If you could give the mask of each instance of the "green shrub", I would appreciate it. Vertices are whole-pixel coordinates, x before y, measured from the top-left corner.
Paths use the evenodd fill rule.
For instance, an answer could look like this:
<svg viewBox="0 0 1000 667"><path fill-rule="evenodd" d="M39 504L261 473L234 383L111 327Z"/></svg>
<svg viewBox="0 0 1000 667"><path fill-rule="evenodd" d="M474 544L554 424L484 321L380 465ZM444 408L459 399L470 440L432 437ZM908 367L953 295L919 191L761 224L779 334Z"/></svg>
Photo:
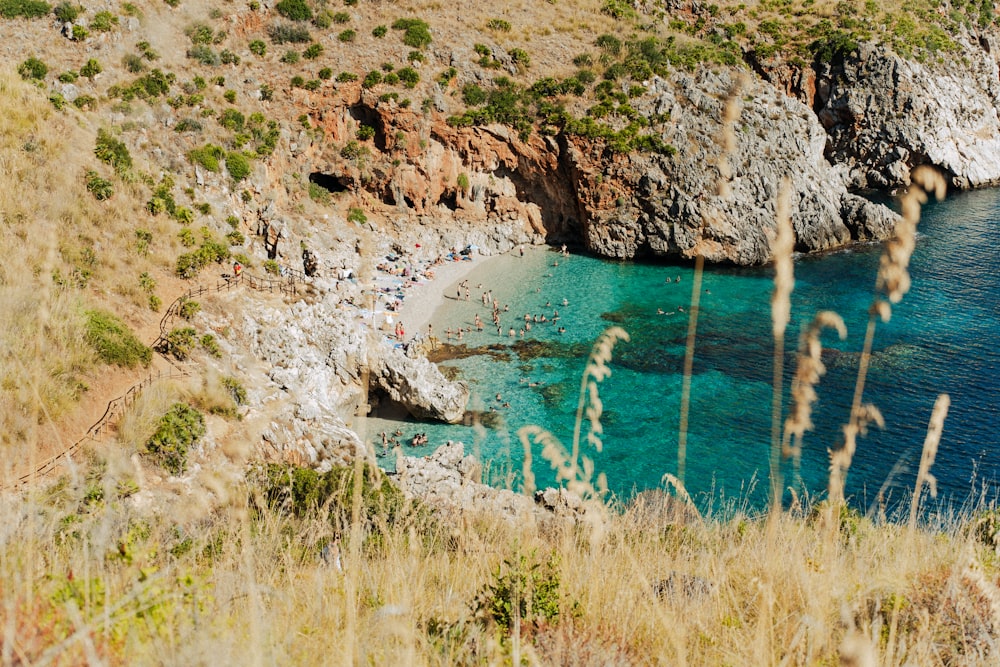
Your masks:
<svg viewBox="0 0 1000 667"><path fill-rule="evenodd" d="M92 79L102 72L103 69L99 62L95 59L91 58L80 68L80 75L90 79Z"/></svg>
<svg viewBox="0 0 1000 667"><path fill-rule="evenodd" d="M636 13L629 0L604 0L601 11L606 14L617 20L636 17Z"/></svg>
<svg viewBox="0 0 1000 667"><path fill-rule="evenodd" d="M494 18L488 21L486 25L487 29L503 32L511 32L511 24L507 21L502 19Z"/></svg>
<svg viewBox="0 0 1000 667"><path fill-rule="evenodd" d="M250 175L251 171L251 167L250 162L244 154L233 150L226 155L226 166L229 173L234 182L240 182Z"/></svg>
<svg viewBox="0 0 1000 667"><path fill-rule="evenodd" d="M85 339L104 363L133 368L139 365L148 366L152 359L152 350L141 343L127 325L110 312L94 309L83 312L86 318Z"/></svg>
<svg viewBox="0 0 1000 667"><path fill-rule="evenodd" d="M468 106L477 106L483 104L487 99L487 92L481 87L474 83L466 83L462 89L462 101Z"/></svg>
<svg viewBox="0 0 1000 667"><path fill-rule="evenodd" d="M277 261L272 259L268 259L263 262L263 268L265 272L271 275L278 275L280 272L280 266Z"/></svg>
<svg viewBox="0 0 1000 667"><path fill-rule="evenodd" d="M309 60L313 60L317 58L322 54L324 49L322 45L318 43L313 43L303 51L302 55L305 59Z"/></svg>
<svg viewBox="0 0 1000 667"><path fill-rule="evenodd" d="M209 355L215 358L221 358L221 350L213 334L203 334L199 340L199 344Z"/></svg>
<svg viewBox="0 0 1000 667"><path fill-rule="evenodd" d="M284 54L283 54L280 60L283 63L290 64L294 64L300 61L300 56L298 52L293 50L289 50Z"/></svg>
<svg viewBox="0 0 1000 667"><path fill-rule="evenodd" d="M203 128L199 121L192 119L185 118L180 120L175 124L174 129L177 132L200 132Z"/></svg>
<svg viewBox="0 0 1000 667"><path fill-rule="evenodd" d="M223 127L234 132L240 132L244 129L245 123L245 117L238 109L232 108L226 108L220 115L218 119L219 124Z"/></svg>
<svg viewBox="0 0 1000 667"><path fill-rule="evenodd" d="M372 35L377 38L384 37L388 32L388 28L384 25L380 25L372 30Z"/></svg>
<svg viewBox="0 0 1000 667"><path fill-rule="evenodd" d="M383 77L383 82L388 85L396 85L399 81L399 76L394 72L390 72Z"/></svg>
<svg viewBox="0 0 1000 667"><path fill-rule="evenodd" d="M329 205L331 199L331 195L330 191L316 183L310 181L308 185L308 194L310 199L321 205ZM265 270L267 267L266 262L265 264Z"/></svg>
<svg viewBox="0 0 1000 667"><path fill-rule="evenodd" d="M127 147L123 142L113 137L105 129L100 128L97 135L94 152L98 159L112 166L119 175L124 175L132 169L132 159Z"/></svg>
<svg viewBox="0 0 1000 667"><path fill-rule="evenodd" d="M347 221L357 224L362 225L367 222L367 218L363 210L357 207L351 207L348 212Z"/></svg>
<svg viewBox="0 0 1000 667"><path fill-rule="evenodd" d="M66 100L60 93L54 92L50 94L48 99L53 106L56 110L62 110L66 104Z"/></svg>
<svg viewBox="0 0 1000 667"><path fill-rule="evenodd" d="M187 225L193 222L194 216L192 209L182 206L177 206L172 215L177 221L184 225Z"/></svg>
<svg viewBox="0 0 1000 667"><path fill-rule="evenodd" d="M223 386L227 391L234 402L238 405L244 405L247 401L247 392L245 387L236 377L228 376L222 379Z"/></svg>
<svg viewBox="0 0 1000 667"><path fill-rule="evenodd" d="M110 11L103 10L97 12L89 24L92 29L102 32L107 32L111 30L119 24L119 20L117 16L113 15Z"/></svg>
<svg viewBox="0 0 1000 667"><path fill-rule="evenodd" d="M178 315L184 319L190 321L200 311L201 307L199 302L189 299L184 299L181 303L178 310Z"/></svg>
<svg viewBox="0 0 1000 667"><path fill-rule="evenodd" d="M396 73L406 88L414 88L420 80L420 76L418 72L411 67L405 67L397 71Z"/></svg>
<svg viewBox="0 0 1000 667"><path fill-rule="evenodd" d="M86 186L88 191L99 201L103 201L111 198L114 192L112 183L109 181L100 177L96 171L91 170L86 173Z"/></svg>
<svg viewBox="0 0 1000 667"><path fill-rule="evenodd" d="M560 577L555 554L542 564L533 557L520 554L504 561L495 571L492 581L481 590L476 599L476 610L478 615L490 618L508 635L513 629L515 623L527 623L536 626L556 623L560 612Z"/></svg>
<svg viewBox="0 0 1000 667"><path fill-rule="evenodd" d="M135 74L141 73L145 68L145 64L141 56L136 54L126 54L122 59L122 64L126 71Z"/></svg>
<svg viewBox="0 0 1000 667"><path fill-rule="evenodd" d="M339 33L337 37L339 41L346 43L355 41L356 37L356 31L352 29L347 29Z"/></svg>
<svg viewBox="0 0 1000 667"><path fill-rule="evenodd" d="M423 49L432 42L432 37L430 33L429 26L426 22L420 19L412 18L399 19L392 24L393 29L403 31L403 43L410 47Z"/></svg>
<svg viewBox="0 0 1000 667"><path fill-rule="evenodd" d="M237 65L242 61L238 55L227 49L224 49L220 54L220 60L222 64L232 64Z"/></svg>
<svg viewBox="0 0 1000 667"><path fill-rule="evenodd" d="M148 303L149 309L155 312L159 311L162 305L162 299L154 294L148 294Z"/></svg>
<svg viewBox="0 0 1000 667"><path fill-rule="evenodd" d="M97 101L95 97L88 95L79 95L73 102L74 106L82 110L87 109L93 109L96 105Z"/></svg>
<svg viewBox="0 0 1000 667"><path fill-rule="evenodd" d="M71 23L77 19L83 9L81 6L75 5L68 1L64 0L53 9L54 14L60 23Z"/></svg>
<svg viewBox="0 0 1000 667"><path fill-rule="evenodd" d="M320 69L317 75L320 80L328 80L333 77L333 72L331 68L327 67Z"/></svg>
<svg viewBox="0 0 1000 667"><path fill-rule="evenodd" d="M18 66L17 70L22 79L29 80L40 80L44 79L48 72L48 67L43 61L33 56L25 60Z"/></svg>
<svg viewBox="0 0 1000 667"><path fill-rule="evenodd" d="M175 475L185 472L189 450L206 432L204 417L200 412L184 403L175 403L160 419L155 432L146 443L146 450L167 470Z"/></svg>
<svg viewBox="0 0 1000 667"><path fill-rule="evenodd" d="M193 149L188 152L188 159L193 163L198 164L210 171L216 173L220 171L220 161L225 157L225 152L223 148L212 144L207 144L201 147Z"/></svg>
<svg viewBox="0 0 1000 667"><path fill-rule="evenodd" d="M210 46L199 44L194 46L186 52L188 58L194 60L200 64L208 66L218 66L221 62L221 57Z"/></svg>
<svg viewBox="0 0 1000 667"><path fill-rule="evenodd" d="M312 41L311 35L306 27L288 23L271 25L268 29L268 34L272 42L276 44L293 43L308 43Z"/></svg>
<svg viewBox="0 0 1000 667"><path fill-rule="evenodd" d="M253 40L249 43L248 47L251 53L259 57L263 57L266 53L266 43L262 40Z"/></svg>
<svg viewBox="0 0 1000 667"><path fill-rule="evenodd" d="M373 70L368 73L363 80L362 85L364 88L369 89L374 87L382 82L382 75L378 70Z"/></svg>
<svg viewBox="0 0 1000 667"><path fill-rule="evenodd" d="M282 0L275 5L275 8L279 14L290 20L297 21L307 21L313 18L313 14L311 9L305 0Z"/></svg>
<svg viewBox="0 0 1000 667"><path fill-rule="evenodd" d="M148 254L149 246L153 238L152 233L147 230L142 229L138 229L135 231L136 241L136 252L141 256L145 256Z"/></svg>
<svg viewBox="0 0 1000 667"><path fill-rule="evenodd" d="M50 5L42 0L0 0L0 17L9 19L18 18L24 18L28 19L41 18L47 15L52 9Z"/></svg>
<svg viewBox="0 0 1000 667"><path fill-rule="evenodd" d="M72 41L80 42L86 40L89 35L89 32L86 27L79 25L74 24L72 27Z"/></svg>
<svg viewBox="0 0 1000 667"><path fill-rule="evenodd" d="M164 350L166 354L170 354L179 360L186 360L193 350L196 342L197 336L195 329L191 327L176 327L166 334Z"/></svg>
<svg viewBox="0 0 1000 667"><path fill-rule="evenodd" d="M201 44L205 45L212 44L214 40L214 32L212 28L205 24L200 23L192 25L185 29L184 33L194 45Z"/></svg>
<svg viewBox="0 0 1000 667"><path fill-rule="evenodd" d="M366 141L371 139L375 137L376 132L374 127L367 125L361 125L358 129L356 133L356 138L360 141Z"/></svg>
<svg viewBox="0 0 1000 667"><path fill-rule="evenodd" d="M336 80L338 82L351 82L356 81L358 77L354 74L349 72L342 72L337 75Z"/></svg>
<svg viewBox="0 0 1000 667"><path fill-rule="evenodd" d="M467 193L469 189L470 183L468 175L464 173L460 173L457 177L457 185L460 191Z"/></svg>
<svg viewBox="0 0 1000 667"><path fill-rule="evenodd" d="M183 247L193 247L197 242L191 228L183 228L178 233L178 237Z"/></svg>
<svg viewBox="0 0 1000 667"><path fill-rule="evenodd" d="M236 230L230 230L226 235L227 242L231 245L236 246L242 246L245 242L245 237L240 231Z"/></svg>
<svg viewBox="0 0 1000 667"><path fill-rule="evenodd" d="M614 55L619 55L622 49L622 44L621 40L614 36L609 34L601 34L595 41L595 45L607 54Z"/></svg>
<svg viewBox="0 0 1000 667"><path fill-rule="evenodd" d="M530 57L525 50L519 48L515 48L508 51L512 61L519 70L523 70L530 67Z"/></svg>

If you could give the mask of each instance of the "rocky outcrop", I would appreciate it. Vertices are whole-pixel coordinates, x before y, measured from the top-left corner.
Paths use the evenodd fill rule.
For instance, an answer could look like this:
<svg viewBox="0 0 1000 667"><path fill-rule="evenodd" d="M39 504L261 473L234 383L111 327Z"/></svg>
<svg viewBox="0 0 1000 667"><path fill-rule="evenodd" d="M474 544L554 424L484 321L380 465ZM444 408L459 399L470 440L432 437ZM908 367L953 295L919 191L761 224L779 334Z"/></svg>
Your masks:
<svg viewBox="0 0 1000 667"><path fill-rule="evenodd" d="M946 62L906 60L880 45L866 44L820 72L816 103L819 117L830 136L829 159L847 167L852 187L892 188L908 184L910 169L921 164L933 164L946 172L952 187L967 188L1000 183L1000 74L986 37L978 45L964 44L960 55L949 55Z"/></svg>
<svg viewBox="0 0 1000 667"><path fill-rule="evenodd" d="M661 138L677 148L676 156L634 152L609 158L593 144L573 139L568 142L569 161L587 216L583 234L588 248L604 256L624 259L640 256L691 258L700 253L710 261L760 265L770 259L778 190L783 179L789 179L792 191L792 219L798 251L826 250L855 241L885 238L895 222L891 211L848 192L843 171L831 166L823 156L827 136L809 108L759 79L747 77L737 92L742 108L735 125L735 149L726 158L733 174L724 180L728 194L718 196L723 104L734 84L734 72L705 70L694 76L679 73L673 81L653 79L646 95L634 102L637 109L646 116L669 114L670 121Z"/></svg>
<svg viewBox="0 0 1000 667"><path fill-rule="evenodd" d="M387 395L391 400L406 407L410 414L417 418L457 423L463 418L470 393L468 385L463 382L453 382L445 378L436 365L421 356L405 354L400 348L384 347L376 352L376 357L372 362L369 380L372 388Z"/></svg>
<svg viewBox="0 0 1000 667"><path fill-rule="evenodd" d="M498 489L479 483L479 463L471 456L465 456L462 442L449 441L427 457L398 456L393 479L408 497L418 498L447 515L463 511L483 511L514 519L536 510L534 502L529 498L506 489Z"/></svg>
<svg viewBox="0 0 1000 667"><path fill-rule="evenodd" d="M328 133L351 135L352 123L361 122L375 128L374 147L383 154L361 162L324 147L313 159L312 170L364 190L379 203L401 238L416 245L430 227L452 235L489 248L500 253L524 242L578 242L597 255L620 259L639 257L690 258L700 253L711 261L748 265L770 261L778 185L786 177L792 181L792 215L799 251L825 250L857 241L885 238L895 221L890 211L847 192L846 171L832 167L823 155L828 137L811 109L761 79L748 76L738 95L743 107L736 125L736 147L729 159L733 173L727 180L728 197L717 196L723 104L738 71L705 69L695 75L679 72L670 80L653 78L643 95L630 99L631 106L649 121L648 133L678 149L674 155L638 150L619 152L610 149L605 139L562 134L547 136L535 131L526 137L505 126L454 127L359 93L359 101L338 115L331 111L324 116Z"/></svg>
<svg viewBox="0 0 1000 667"><path fill-rule="evenodd" d="M505 489L496 488L480 483L481 466L473 456L464 454L464 445L460 442L449 441L425 457L398 456L393 479L407 496L419 499L448 516L466 511L487 513L511 521L521 521L529 517L547 526L572 524L583 519L586 513L585 503L576 495L564 489L548 488L538 491L533 498Z"/></svg>

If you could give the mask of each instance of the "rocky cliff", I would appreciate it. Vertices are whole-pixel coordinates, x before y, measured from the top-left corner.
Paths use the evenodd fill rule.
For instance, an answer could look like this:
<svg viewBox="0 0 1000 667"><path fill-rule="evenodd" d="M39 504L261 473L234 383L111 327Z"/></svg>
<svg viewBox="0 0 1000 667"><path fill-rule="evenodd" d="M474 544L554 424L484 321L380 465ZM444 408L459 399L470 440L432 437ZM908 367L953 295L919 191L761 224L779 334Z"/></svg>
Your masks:
<svg viewBox="0 0 1000 667"><path fill-rule="evenodd" d="M733 167L726 197L716 197L723 101L734 85L735 70L703 70L697 75L678 74L673 80L654 78L632 106L649 121L660 140L676 147L676 154L637 151L622 153L609 149L607 141L561 133L551 137L535 133L526 138L502 125L454 129L437 117L429 119L358 92L357 98L324 113L324 129L335 137L349 137L356 117L376 127L373 155L361 163L337 150L338 143L315 147L309 169L331 181L366 194L366 203L394 222L394 232L406 242L427 240L426 222L432 221L441 241L452 227L480 232L462 237L494 251L507 251L518 243L543 241L579 243L592 253L611 258L655 257L685 259L702 253L711 261L756 265L769 261L776 197L781 180L788 177L793 189L792 213L799 251L824 250L857 241L885 238L894 222L890 211L847 192L846 171L832 166L824 156L827 136L810 108L763 81L747 77L739 93L743 109L737 123L736 150L728 158Z"/></svg>
<svg viewBox="0 0 1000 667"><path fill-rule="evenodd" d="M961 50L942 61L930 60L924 63L905 59L881 45L864 44L838 61L820 68L816 90L815 107L829 137L828 158L847 167L851 187L892 188L908 184L910 169L923 163L940 167L949 178L951 187L962 189L1000 183L1000 77L995 52L998 45L995 38L985 35L963 42Z"/></svg>

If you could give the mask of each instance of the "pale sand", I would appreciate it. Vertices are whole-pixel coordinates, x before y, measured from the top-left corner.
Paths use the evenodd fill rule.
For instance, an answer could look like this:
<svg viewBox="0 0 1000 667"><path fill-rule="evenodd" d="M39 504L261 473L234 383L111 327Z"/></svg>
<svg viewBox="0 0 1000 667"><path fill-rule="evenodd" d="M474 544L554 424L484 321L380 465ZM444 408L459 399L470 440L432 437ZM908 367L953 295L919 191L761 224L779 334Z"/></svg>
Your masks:
<svg viewBox="0 0 1000 667"><path fill-rule="evenodd" d="M398 319L403 322L407 340L418 334L427 334L427 325L432 319L435 312L444 302L445 296L455 294L458 284L476 269L480 268L505 255L484 256L474 255L472 261L449 262L433 267L435 278L424 283L415 285L406 290L402 306L398 314ZM441 332L435 330L434 335L440 338Z"/></svg>

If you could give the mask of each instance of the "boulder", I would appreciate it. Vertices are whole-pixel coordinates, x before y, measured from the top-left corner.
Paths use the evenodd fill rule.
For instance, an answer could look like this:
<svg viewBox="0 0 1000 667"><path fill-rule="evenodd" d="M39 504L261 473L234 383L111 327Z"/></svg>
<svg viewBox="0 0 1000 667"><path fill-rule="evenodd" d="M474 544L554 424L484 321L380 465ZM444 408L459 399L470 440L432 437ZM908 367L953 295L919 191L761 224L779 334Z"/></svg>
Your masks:
<svg viewBox="0 0 1000 667"><path fill-rule="evenodd" d="M436 366L424 357L407 355L402 349L386 347L376 353L371 367L370 382L372 387L384 393L392 400L402 405L416 418L456 423L463 418L470 393L468 385L463 382L454 382L447 379Z"/></svg>

